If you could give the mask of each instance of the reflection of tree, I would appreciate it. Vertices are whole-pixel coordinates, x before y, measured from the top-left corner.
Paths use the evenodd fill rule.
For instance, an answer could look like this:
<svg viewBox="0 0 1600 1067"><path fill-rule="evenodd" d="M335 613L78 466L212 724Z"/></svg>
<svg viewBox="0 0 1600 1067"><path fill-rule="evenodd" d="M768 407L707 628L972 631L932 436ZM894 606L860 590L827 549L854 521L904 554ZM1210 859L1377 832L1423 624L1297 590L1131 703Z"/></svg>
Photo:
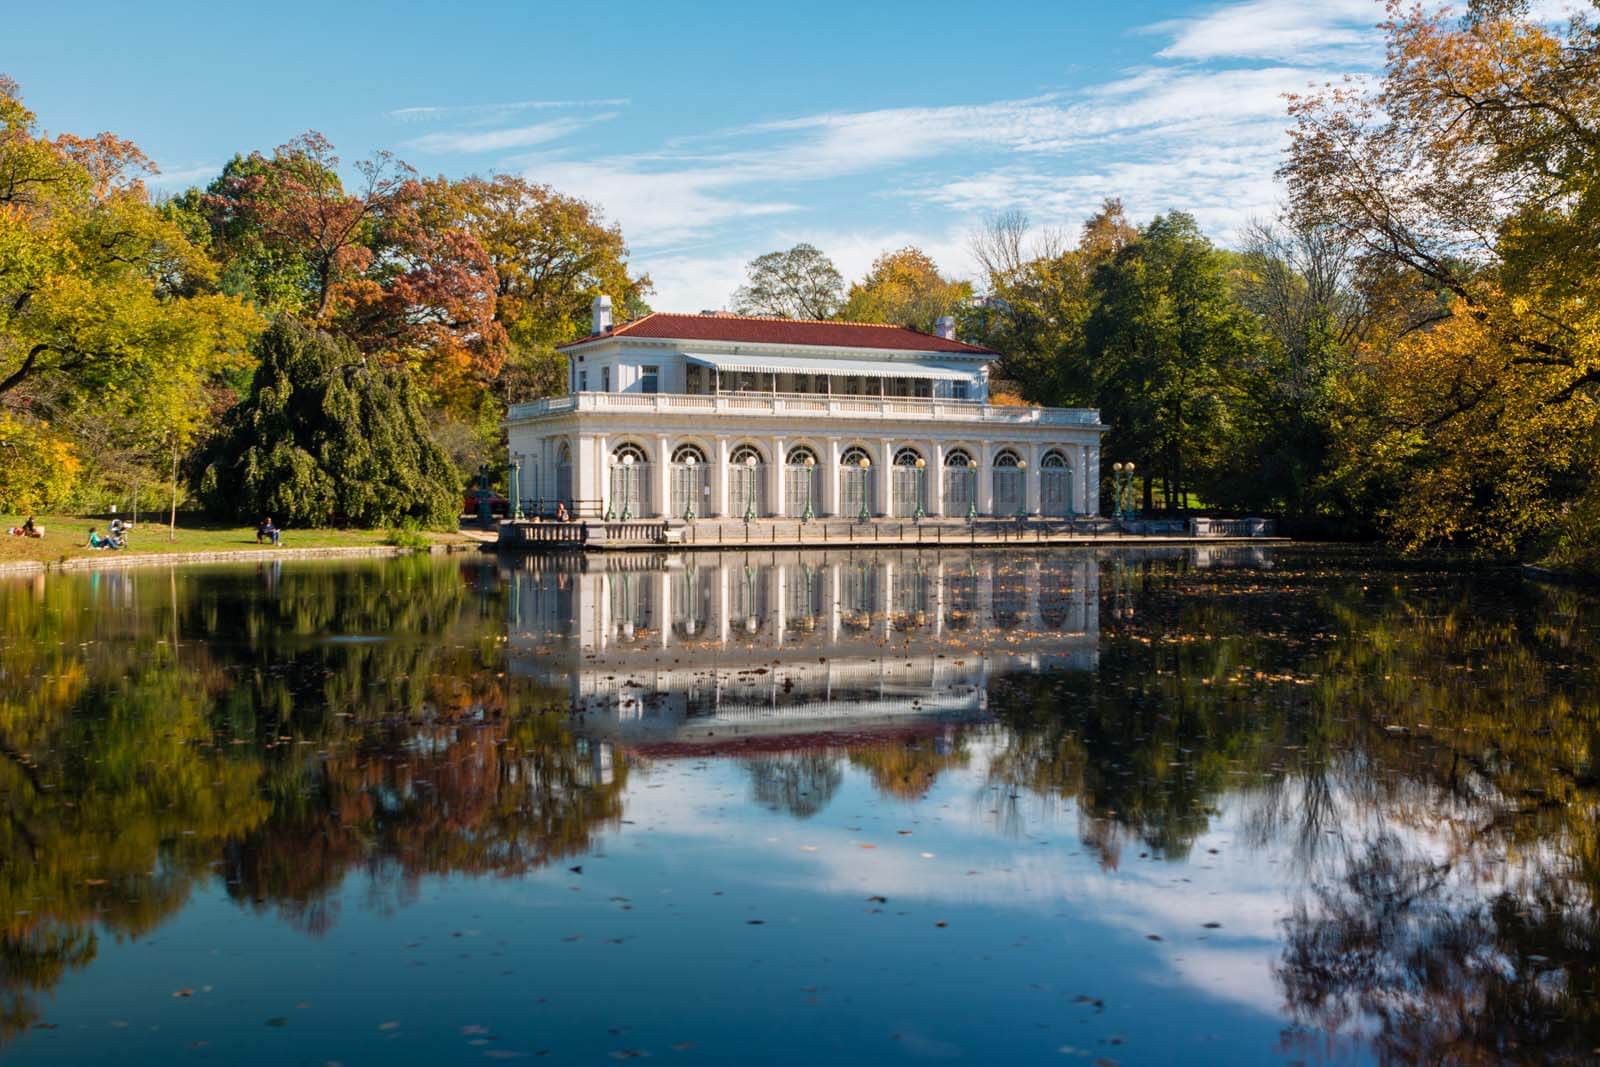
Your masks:
<svg viewBox="0 0 1600 1067"><path fill-rule="evenodd" d="M139 618L99 611L86 585L51 581L34 600L9 589L0 617L0 644L6 654L0 674L0 802L0 1039L30 1024L36 1016L30 994L53 986L68 969L87 965L97 953L97 929L123 936L146 933L181 906L196 880L207 876L221 843L259 823L268 810L255 789L261 765L253 755L215 746L209 715L214 697L227 680L204 656L189 657L175 649L160 626L141 627Z"/></svg>
<svg viewBox="0 0 1600 1067"><path fill-rule="evenodd" d="M620 819L628 766L599 768L599 755L568 733L565 721L549 713L531 713L482 721L377 727L359 742L327 758L296 767L292 788L274 807L273 817L226 851L230 893L280 908L310 930L323 930L333 921L330 900L349 872L359 870L368 877L373 894L406 900L424 875L454 873L507 875L525 872L589 848L595 829Z"/></svg>
<svg viewBox="0 0 1600 1067"><path fill-rule="evenodd" d="M558 699L504 678L504 615L488 588L471 598L460 570L421 560L373 567L92 575L0 590L0 1040L36 1019L31 996L95 957L98 934L143 935L180 908L194 884L223 868L235 896L285 909L311 930L325 926L334 892L352 871L368 874L374 893L401 896L426 873L520 873L584 848L595 829L619 818L628 767L570 735L563 719L545 712Z"/></svg>
<svg viewBox="0 0 1600 1067"><path fill-rule="evenodd" d="M758 756L746 760L745 765L751 777L752 797L758 803L774 811L782 811L798 818L810 818L825 808L841 784L843 779L840 755L826 750L802 750Z"/></svg>
<svg viewBox="0 0 1600 1067"><path fill-rule="evenodd" d="M1374 1044L1385 1063L1591 1063L1600 1037L1600 923L1592 898L1558 877L1536 874L1531 885L1502 891L1487 899L1453 879L1450 865L1408 850L1397 835L1385 835L1372 842L1337 883L1315 888L1316 905L1300 904L1287 922L1287 942L1277 974L1298 1022L1333 1032L1365 1018L1377 1024Z"/></svg>
<svg viewBox="0 0 1600 1067"><path fill-rule="evenodd" d="M953 733L949 736L889 740L853 745L848 752L851 765L866 771L880 792L905 800L913 800L925 795L942 772L967 765L970 757L963 737Z"/></svg>

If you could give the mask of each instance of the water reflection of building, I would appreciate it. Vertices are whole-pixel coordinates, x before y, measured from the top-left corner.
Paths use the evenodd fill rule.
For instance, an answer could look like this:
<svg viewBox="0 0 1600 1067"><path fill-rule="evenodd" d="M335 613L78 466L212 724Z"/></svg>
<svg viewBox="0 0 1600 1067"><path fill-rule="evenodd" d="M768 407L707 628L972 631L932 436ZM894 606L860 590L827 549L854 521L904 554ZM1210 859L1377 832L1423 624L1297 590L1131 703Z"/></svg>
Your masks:
<svg viewBox="0 0 1600 1067"><path fill-rule="evenodd" d="M593 557L577 564L530 556L511 574L509 636L512 670L566 689L592 731L626 739L659 740L848 728L866 722L979 718L986 713L987 684L993 674L1050 669L1093 669L1097 657L1099 563L1088 554L1036 556L977 552L857 554L794 552Z"/></svg>

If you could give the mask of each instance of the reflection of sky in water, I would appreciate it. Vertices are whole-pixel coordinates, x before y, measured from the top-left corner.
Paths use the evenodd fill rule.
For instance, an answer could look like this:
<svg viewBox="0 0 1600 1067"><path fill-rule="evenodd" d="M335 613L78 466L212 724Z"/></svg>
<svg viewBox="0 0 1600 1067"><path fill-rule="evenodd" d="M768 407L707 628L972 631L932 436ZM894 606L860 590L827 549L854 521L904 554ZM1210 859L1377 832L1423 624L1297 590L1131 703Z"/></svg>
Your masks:
<svg viewBox="0 0 1600 1067"><path fill-rule="evenodd" d="M1 588L0 716L12 760L0 785L13 805L0 887L14 912L0 971L0 1006L30 1005L38 1017L0 1049L7 1062L437 1063L485 1060L751 1062L1362 1062L1376 1056L1353 1038L1380 1037L1394 1060L1423 1059L1487 1018L1463 1049L1511 1034L1527 1048L1587 1049L1592 1020L1576 1014L1596 946L1581 813L1595 800L1567 769L1581 748L1592 611L1579 602L1521 604L1467 582L1250 550L1201 553L832 553L518 560L515 566L426 562L81 576ZM54 831L104 803L87 785L122 798L118 833L60 837L128 860L107 879L100 856L51 853ZM81 931L100 914L94 951L55 972L23 971L50 930ZM1566 624L1567 661L1500 624L1535 610L1545 639ZM1541 729L1496 734L1514 692L1547 717ZM149 800L128 735L174 778ZM28 793L12 739L31 737L45 792ZM30 881L18 825L32 834L42 877ZM171 899L171 911L136 920L141 894ZM162 823L169 808L222 829Z"/></svg>

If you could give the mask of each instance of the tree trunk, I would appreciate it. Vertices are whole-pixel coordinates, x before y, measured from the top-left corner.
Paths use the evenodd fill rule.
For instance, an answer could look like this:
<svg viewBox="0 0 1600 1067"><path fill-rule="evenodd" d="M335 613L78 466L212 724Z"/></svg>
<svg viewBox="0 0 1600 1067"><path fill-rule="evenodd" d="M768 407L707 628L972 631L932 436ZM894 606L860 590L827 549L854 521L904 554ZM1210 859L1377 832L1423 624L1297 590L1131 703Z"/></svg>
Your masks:
<svg viewBox="0 0 1600 1067"><path fill-rule="evenodd" d="M169 518L169 541L175 541L175 522L177 498L178 463L178 447L176 435L174 436L172 447L172 465L171 504Z"/></svg>

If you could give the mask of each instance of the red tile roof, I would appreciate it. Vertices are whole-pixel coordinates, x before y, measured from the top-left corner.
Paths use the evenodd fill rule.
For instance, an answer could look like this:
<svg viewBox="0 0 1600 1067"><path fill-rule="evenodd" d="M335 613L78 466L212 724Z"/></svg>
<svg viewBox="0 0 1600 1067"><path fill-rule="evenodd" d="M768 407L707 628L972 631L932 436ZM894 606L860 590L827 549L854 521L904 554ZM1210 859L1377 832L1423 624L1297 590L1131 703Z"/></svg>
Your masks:
<svg viewBox="0 0 1600 1067"><path fill-rule="evenodd" d="M697 315L693 314L654 313L618 326L608 333L592 335L559 347L566 348L608 338L625 336L652 339L819 346L823 347L945 352L978 355L998 355L994 350L898 326L864 323L737 316L728 314Z"/></svg>

